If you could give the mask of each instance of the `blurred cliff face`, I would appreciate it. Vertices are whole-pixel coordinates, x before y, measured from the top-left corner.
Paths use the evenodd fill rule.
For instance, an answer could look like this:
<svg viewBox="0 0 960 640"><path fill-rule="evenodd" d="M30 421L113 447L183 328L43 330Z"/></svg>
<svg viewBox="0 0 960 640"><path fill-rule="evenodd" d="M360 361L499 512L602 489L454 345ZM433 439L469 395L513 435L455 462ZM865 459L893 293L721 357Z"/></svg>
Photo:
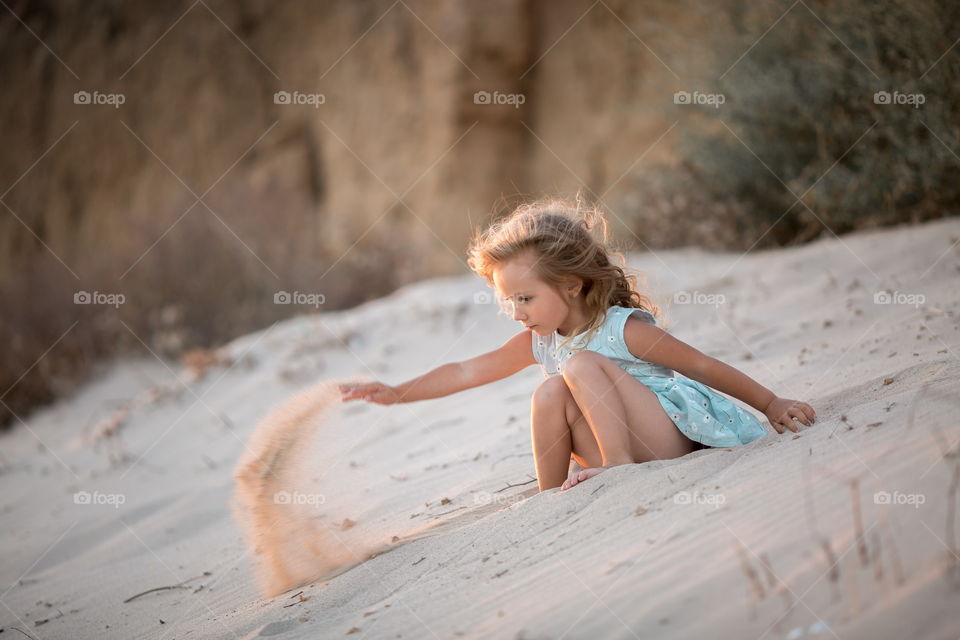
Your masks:
<svg viewBox="0 0 960 640"><path fill-rule="evenodd" d="M150 271L158 253L197 244L190 236L210 235L205 254L233 260L270 281L307 270L316 279L337 259L354 267L367 250L408 242L419 259L408 261L381 291L413 278L461 270L470 224L483 224L499 196L575 190L585 184L599 194L666 129L653 108L644 108L639 86L670 76L609 9L570 2L500 2L380 2L22 3L1 18L4 32L2 127L11 152L0 159L0 177L9 187L41 156L4 199L25 223L5 216L3 259L47 245L82 279L102 266L108 278L130 280ZM359 240L357 255L343 253ZM580 29L564 34L574 21Z"/></svg>
<svg viewBox="0 0 960 640"><path fill-rule="evenodd" d="M351 306L423 277L465 272L464 251L470 230L521 197L582 191L608 207L615 232L637 248L690 244L744 249L813 238L819 233L935 215L957 133L948 125L956 111L956 55L947 54L958 11L944 2L922 2L895 11L842 2L831 8L826 29L821 4L719 3L558 0L352 1L49 2L21 0L0 13L0 124L6 152L0 156L0 295L3 301L0 337L10 347L0 371L0 416L50 399L98 358L124 348L172 356L189 347L212 345L294 313ZM876 90L926 94L924 121L945 143L941 144L915 123L917 111L870 100ZM876 193L862 184L878 167L890 167ZM912 149L882 162L880 148Z"/></svg>
<svg viewBox="0 0 960 640"><path fill-rule="evenodd" d="M0 184L4 190L0 242L4 312L0 333L11 350L0 378L0 387L19 386L6 400L12 410L50 399L93 361L119 346L171 355L191 346L211 345L293 313L350 306L426 276L465 272L464 251L472 225L484 224L501 196L578 188L581 179L602 180L589 167L610 142L592 138L602 117L581 118L574 130L555 124L596 109L605 97L589 99L563 75L541 75L549 58L537 59L586 8L579 3L485 2L210 2L193 3L109 2L20 2L0 16L1 64L5 90L0 98L0 120L7 151L0 159ZM58 345L36 386L17 378L55 341ZM536 119L561 136L548 149L535 141ZM585 47L582 34L556 46L556 52ZM596 17L609 27L616 19L606 11ZM531 107L539 92L547 108ZM623 166L636 149L623 147Z"/></svg>
<svg viewBox="0 0 960 640"><path fill-rule="evenodd" d="M409 236L425 259L406 265L401 279L455 267L468 224L463 212L472 207L479 221L508 175L514 178L520 150L502 115L519 127L515 108L473 109L470 46L483 51L488 82L500 87L528 57L499 49L525 47L519 33L508 35L492 22L485 27L456 4L430 3L415 7L388 3L43 3L25 2L19 7L22 21L43 40L42 44L9 13L4 17L5 43L3 125L11 154L5 154L0 171L7 186L49 149L44 158L4 200L76 273L104 260L83 255L91 248L108 244L117 261L105 269L116 277L132 278L151 268L144 252L179 219L208 233L221 251L269 279L312 267L315 278L376 222L376 227L361 241L371 248ZM5 255L20 250L31 233L7 216ZM519 3L501 3L503 25L519 20ZM189 244L189 233L180 232L163 245ZM309 249L309 261L285 264ZM502 54L511 60L485 62ZM446 47L455 42L460 56Z"/></svg>

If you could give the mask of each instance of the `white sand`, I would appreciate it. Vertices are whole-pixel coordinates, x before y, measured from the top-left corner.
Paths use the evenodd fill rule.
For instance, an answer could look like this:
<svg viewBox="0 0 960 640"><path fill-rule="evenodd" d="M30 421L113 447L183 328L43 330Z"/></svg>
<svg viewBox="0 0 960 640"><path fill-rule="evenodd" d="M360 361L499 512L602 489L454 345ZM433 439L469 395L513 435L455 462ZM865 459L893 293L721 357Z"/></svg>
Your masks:
<svg viewBox="0 0 960 640"><path fill-rule="evenodd" d="M315 384L361 376L397 383L443 362L463 359L500 345L519 325L473 298L487 287L475 276L425 282L351 311L300 317L238 340L222 350L235 364L215 366L199 377L151 358L116 363L80 393L32 415L1 439L0 618L5 637L66 638L449 638L735 637L740 638L940 638L960 636L956 519L960 396L960 219L856 235L791 249L738 256L683 250L633 255L631 265L647 272L660 301L681 290L726 296L722 305L671 305L667 312L674 335L748 373L780 395L807 400L818 410L819 423L795 436L774 434L741 448L697 452L682 459L618 467L567 492L537 494L532 479L528 399L543 377L536 366L504 381L438 400L385 407L348 403L304 424L307 435L297 476L282 481L302 492L280 521L297 535L280 539L304 571L328 569L390 549L337 575L267 600L260 597L255 565L231 511L235 467L256 445L246 448L255 426L276 407ZM922 304L874 304L874 293L883 290L926 296ZM100 438L88 438L113 411L133 401L131 413ZM123 603L140 591L183 583L186 588L160 590ZM93 504L74 504L77 491L91 492ZM875 501L880 490L894 495L893 505Z"/></svg>

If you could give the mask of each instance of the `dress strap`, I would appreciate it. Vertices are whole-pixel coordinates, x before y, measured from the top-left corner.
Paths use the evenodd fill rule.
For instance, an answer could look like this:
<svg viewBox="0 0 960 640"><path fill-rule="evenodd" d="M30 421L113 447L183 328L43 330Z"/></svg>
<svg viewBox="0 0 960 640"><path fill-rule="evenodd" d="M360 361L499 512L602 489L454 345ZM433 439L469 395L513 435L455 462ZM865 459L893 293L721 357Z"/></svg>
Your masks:
<svg viewBox="0 0 960 640"><path fill-rule="evenodd" d="M656 325L656 319L651 313L643 309L637 308L633 308L617 307L617 316L611 321L609 338L610 342L610 346L616 355L625 360L638 360L629 350L626 344L624 336L624 331L627 320L632 315L636 316L640 320L649 324Z"/></svg>

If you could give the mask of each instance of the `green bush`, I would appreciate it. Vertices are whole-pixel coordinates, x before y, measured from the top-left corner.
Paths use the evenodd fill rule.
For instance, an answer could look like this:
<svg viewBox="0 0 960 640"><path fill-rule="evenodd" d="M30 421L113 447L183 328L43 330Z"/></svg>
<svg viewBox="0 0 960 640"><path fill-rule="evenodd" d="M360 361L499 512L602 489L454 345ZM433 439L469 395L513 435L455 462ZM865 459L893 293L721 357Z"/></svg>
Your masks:
<svg viewBox="0 0 960 640"><path fill-rule="evenodd" d="M703 75L716 80L698 89L705 93L722 93L726 100L718 109L708 105L672 105L671 116L683 118L678 166L659 166L637 179L626 208L654 246L693 244L740 249L796 244L826 234L956 215L960 198L960 47L953 47L960 32L960 5L944 0L912 2L843 2L795 4L775 27L756 41L788 9L753 6L729 17L737 38L712 42L714 66ZM919 94L920 105L875 103L878 90L908 101L905 96Z"/></svg>

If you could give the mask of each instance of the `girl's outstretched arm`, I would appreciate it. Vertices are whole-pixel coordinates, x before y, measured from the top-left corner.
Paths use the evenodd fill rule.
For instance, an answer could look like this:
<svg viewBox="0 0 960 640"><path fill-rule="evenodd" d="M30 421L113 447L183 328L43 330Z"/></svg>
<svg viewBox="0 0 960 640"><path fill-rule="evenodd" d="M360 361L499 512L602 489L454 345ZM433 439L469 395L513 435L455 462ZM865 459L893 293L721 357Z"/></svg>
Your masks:
<svg viewBox="0 0 960 640"><path fill-rule="evenodd" d="M779 397L739 370L701 352L659 328L631 317L624 327L624 340L631 353L638 358L661 365L722 392L739 399L765 414L774 429L780 434L786 430L798 431L794 418L808 426L815 420L816 414L812 407L807 403Z"/></svg>
<svg viewBox="0 0 960 640"><path fill-rule="evenodd" d="M390 404L416 401L441 397L507 377L536 362L532 350L532 331L526 330L512 337L499 348L464 361L444 364L422 375L392 387L377 381L365 383L340 385L341 401L361 399L378 404Z"/></svg>

